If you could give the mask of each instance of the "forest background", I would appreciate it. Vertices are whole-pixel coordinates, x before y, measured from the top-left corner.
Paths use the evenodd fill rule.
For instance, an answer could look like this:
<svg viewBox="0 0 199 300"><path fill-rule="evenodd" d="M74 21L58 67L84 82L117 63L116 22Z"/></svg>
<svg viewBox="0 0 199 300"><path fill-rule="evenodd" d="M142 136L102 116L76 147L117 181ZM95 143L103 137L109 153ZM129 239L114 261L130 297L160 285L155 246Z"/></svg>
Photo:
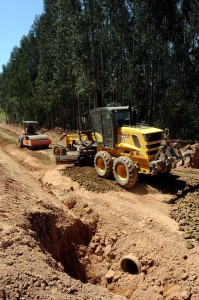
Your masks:
<svg viewBox="0 0 199 300"><path fill-rule="evenodd" d="M171 134L174 138L186 138L199 139L199 0L55 0L44 0L44 9L42 14L36 18L27 36L22 36L19 47L14 47L9 61L0 74L0 108L5 112L7 122L18 123L25 119L33 119L39 121L41 126L52 128L56 126L73 129L77 129L79 116L96 107L111 105L117 106L130 104L137 109L139 123L143 122L161 128L169 127Z"/></svg>

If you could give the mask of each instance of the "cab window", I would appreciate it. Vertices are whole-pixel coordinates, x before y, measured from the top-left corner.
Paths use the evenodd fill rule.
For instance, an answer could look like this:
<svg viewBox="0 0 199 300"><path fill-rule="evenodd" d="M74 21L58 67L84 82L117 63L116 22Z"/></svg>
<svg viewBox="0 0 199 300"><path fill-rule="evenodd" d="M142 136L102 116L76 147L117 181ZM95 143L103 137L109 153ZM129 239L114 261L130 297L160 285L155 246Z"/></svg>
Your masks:
<svg viewBox="0 0 199 300"><path fill-rule="evenodd" d="M134 143L137 148L141 148L141 147L138 137L134 135L132 135L132 138Z"/></svg>

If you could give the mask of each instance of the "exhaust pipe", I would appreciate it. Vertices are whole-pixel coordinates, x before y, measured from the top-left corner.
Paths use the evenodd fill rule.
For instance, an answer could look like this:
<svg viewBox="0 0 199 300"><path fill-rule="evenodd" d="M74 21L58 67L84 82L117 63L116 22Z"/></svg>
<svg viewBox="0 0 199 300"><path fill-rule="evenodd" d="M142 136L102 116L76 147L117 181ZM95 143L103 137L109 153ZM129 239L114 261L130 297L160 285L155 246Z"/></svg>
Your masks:
<svg viewBox="0 0 199 300"><path fill-rule="evenodd" d="M137 257L130 253L122 258L120 262L120 266L123 271L133 275L139 274L141 270L141 265Z"/></svg>

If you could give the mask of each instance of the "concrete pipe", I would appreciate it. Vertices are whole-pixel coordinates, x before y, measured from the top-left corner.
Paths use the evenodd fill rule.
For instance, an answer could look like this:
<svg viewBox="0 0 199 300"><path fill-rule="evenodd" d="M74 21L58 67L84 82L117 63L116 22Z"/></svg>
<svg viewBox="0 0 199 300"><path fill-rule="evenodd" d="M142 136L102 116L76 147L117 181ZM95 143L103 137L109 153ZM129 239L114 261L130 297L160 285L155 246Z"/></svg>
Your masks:
<svg viewBox="0 0 199 300"><path fill-rule="evenodd" d="M127 272L133 275L139 274L141 270L141 265L137 257L131 253L125 256L121 259L120 264L121 269L125 272Z"/></svg>

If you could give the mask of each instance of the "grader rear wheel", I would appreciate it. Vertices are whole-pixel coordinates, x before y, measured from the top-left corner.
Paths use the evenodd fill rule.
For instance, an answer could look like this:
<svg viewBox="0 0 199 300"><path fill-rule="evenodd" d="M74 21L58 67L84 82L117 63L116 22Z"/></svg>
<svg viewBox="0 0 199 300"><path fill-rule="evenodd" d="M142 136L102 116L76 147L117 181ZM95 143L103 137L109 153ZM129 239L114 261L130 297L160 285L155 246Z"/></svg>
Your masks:
<svg viewBox="0 0 199 300"><path fill-rule="evenodd" d="M137 180L138 174L138 168L136 165L129 157L122 156L115 159L113 167L113 171L115 179L118 183L120 185L125 188L130 188L134 186Z"/></svg>
<svg viewBox="0 0 199 300"><path fill-rule="evenodd" d="M113 168L113 162L112 157L108 152L104 151L99 151L95 156L94 160L94 164L96 171L100 177L102 177L107 178L111 176L113 172L112 170Z"/></svg>

